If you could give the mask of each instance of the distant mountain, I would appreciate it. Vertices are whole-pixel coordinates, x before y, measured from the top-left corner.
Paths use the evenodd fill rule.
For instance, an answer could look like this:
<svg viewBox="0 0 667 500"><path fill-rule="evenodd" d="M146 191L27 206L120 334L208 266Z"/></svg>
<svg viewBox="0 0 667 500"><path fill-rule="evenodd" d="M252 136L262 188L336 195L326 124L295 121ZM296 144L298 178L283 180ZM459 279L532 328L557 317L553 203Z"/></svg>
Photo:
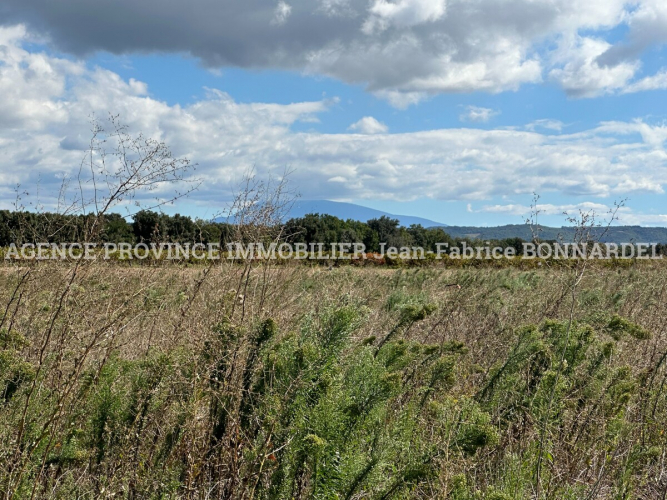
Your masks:
<svg viewBox="0 0 667 500"><path fill-rule="evenodd" d="M325 214L334 216L344 220L350 219L363 222L384 216L399 220L401 226L420 225L427 228L432 227L443 227L448 234L454 238L468 238L472 240L499 240L511 238L520 238L526 241L533 240L533 234L529 225L524 224L489 227L463 226L453 226L427 219L413 216L397 215L374 209L350 203L336 202L325 200L298 200L286 215L285 220L302 217L308 214ZM657 227L625 226L613 226L608 229L600 228L594 230L592 236L597 240L604 243L667 243L667 228ZM561 239L570 243L575 237L576 228L566 226L559 228L543 226L538 226L539 239L544 241Z"/></svg>
<svg viewBox="0 0 667 500"><path fill-rule="evenodd" d="M396 215L350 203L336 202L324 200L298 200L287 215L286 219L302 217L307 214L326 214L334 216L344 220L350 219L365 222L371 219L378 218L385 216L399 220L401 226L409 227L410 225L419 224L425 227L446 226L446 224L414 216L400 215Z"/></svg>
<svg viewBox="0 0 667 500"><path fill-rule="evenodd" d="M605 243L667 243L667 228L655 227L627 226L613 226L608 229L598 228L593 231L593 236L598 240ZM533 237L530 227L525 224L521 225L509 225L494 227L448 226L446 232L454 238L466 238L483 240L502 239L518 237L529 242ZM565 242L572 241L575 235L575 228L569 227L553 228L539 225L539 240L556 240L562 238Z"/></svg>

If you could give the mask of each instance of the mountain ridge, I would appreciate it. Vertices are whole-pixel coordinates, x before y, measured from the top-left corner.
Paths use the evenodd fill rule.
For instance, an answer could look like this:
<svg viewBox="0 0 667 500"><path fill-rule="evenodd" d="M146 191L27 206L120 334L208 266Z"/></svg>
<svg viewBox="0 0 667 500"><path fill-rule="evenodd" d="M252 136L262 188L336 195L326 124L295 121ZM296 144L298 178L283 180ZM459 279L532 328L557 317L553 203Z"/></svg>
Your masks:
<svg viewBox="0 0 667 500"><path fill-rule="evenodd" d="M351 203L341 202L337 202L326 200L297 200L291 208L285 219L295 218L299 218L309 214L320 214L332 215L344 220L351 219L363 222L384 216L394 219L399 220L400 225L407 227L414 224L419 224L425 227L447 227L447 224L416 216L400 215L390 213Z"/></svg>
<svg viewBox="0 0 667 500"><path fill-rule="evenodd" d="M513 238L520 238L526 241L532 240L534 230L542 241L555 240L562 240L566 242L574 241L576 228L571 226L554 227L544 226L537 226L533 228L526 224L510 224L495 226L465 226L449 225L429 219L420 217L394 214L351 203L322 200L297 200L285 216L284 220L303 217L308 214L331 215L343 220L351 219L363 222L384 216L398 220L401 226L408 227L414 224L418 224L426 228L440 227L448 234L454 238L466 238L474 240L499 240ZM612 226L608 228L593 228L592 233L593 238L603 243L667 243L667 227L617 226Z"/></svg>
<svg viewBox="0 0 667 500"><path fill-rule="evenodd" d="M563 226L559 228L544 226L537 226L532 229L529 225L523 224L510 225L491 227L461 226L448 226L445 230L449 235L455 238L466 238L484 240L497 240L511 238L520 238L527 241L533 240L533 230L541 241L564 239L567 243L574 240L576 228L571 226ZM661 227L621 226L612 226L608 228L602 227L591 229L591 237L603 243L667 243L667 228Z"/></svg>

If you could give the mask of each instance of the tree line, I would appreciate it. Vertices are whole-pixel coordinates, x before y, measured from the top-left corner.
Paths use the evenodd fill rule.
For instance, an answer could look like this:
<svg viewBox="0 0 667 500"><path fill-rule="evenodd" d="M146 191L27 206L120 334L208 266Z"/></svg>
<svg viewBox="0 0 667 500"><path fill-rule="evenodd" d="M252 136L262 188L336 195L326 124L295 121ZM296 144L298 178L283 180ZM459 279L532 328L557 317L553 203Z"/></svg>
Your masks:
<svg viewBox="0 0 667 500"><path fill-rule="evenodd" d="M426 228L420 225L402 227L398 220L384 216L380 218L362 222L350 219L344 220L334 216L319 214L309 214L303 217L290 219L280 228L285 240L291 243L317 244L322 242L326 247L333 243L363 243L369 252L380 252L382 242L387 247L421 247L428 251L437 251L436 245L445 243L452 247L465 243L472 244L471 240L463 238L454 239L441 228ZM208 221L178 214L169 215L148 210L142 210L134 215L131 221L116 213L104 215L100 237L102 243L205 243L225 244L231 241L234 222ZM94 215L64 215L52 213L14 212L5 210L0 212L0 246L6 247L11 244L36 243L68 243L81 242L88 226L95 220ZM516 238L509 238L500 242L500 246L515 246L520 251L523 240Z"/></svg>
<svg viewBox="0 0 667 500"><path fill-rule="evenodd" d="M350 219L346 220L327 214L309 214L303 217L290 219L278 229L288 243L323 244L327 247L334 243L363 243L368 252L380 252L383 247L416 247L435 252L445 244L450 248L468 246L485 246L515 249L517 255L522 255L524 239L516 237L482 241L459 237L454 238L441 227L426 228L420 225L401 226L398 220L384 216L363 222ZM142 210L135 214L130 222L120 214L110 213L101 219L100 243L180 243L226 244L233 241L235 223L229 222L204 220L178 214L169 215L148 210ZM100 224L100 220L92 215L66 215L43 212L39 213L1 210L0 215L0 247L6 247L13 243L18 245L26 243L53 243L57 244L82 242L90 224ZM657 252L662 255L667 254L667 245L660 244Z"/></svg>

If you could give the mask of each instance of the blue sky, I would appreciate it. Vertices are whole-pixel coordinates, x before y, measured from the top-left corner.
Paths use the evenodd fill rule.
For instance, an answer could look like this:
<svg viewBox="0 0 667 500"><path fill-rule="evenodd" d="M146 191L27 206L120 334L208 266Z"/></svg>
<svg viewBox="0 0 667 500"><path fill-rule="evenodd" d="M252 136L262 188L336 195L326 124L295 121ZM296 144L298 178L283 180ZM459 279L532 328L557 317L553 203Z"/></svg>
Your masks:
<svg viewBox="0 0 667 500"><path fill-rule="evenodd" d="M562 121L567 132L577 132L595 127L599 122L616 120L629 121L639 118L660 122L667 119L667 93L662 89L624 95L605 95L589 99L572 99L555 84L529 84L518 90L499 93L475 92L443 94L435 95L424 102L406 109L397 109L384 100L365 91L363 85L351 85L325 76L309 75L299 72L226 68L218 71L204 68L196 59L177 55L139 55L117 56L105 52L90 58L87 64L111 69L126 79L135 78L148 84L150 95L172 105L196 102L204 96L206 88L216 88L228 93L238 102L246 103L261 102L286 104L337 97L342 101L331 108L319 123L294 128L300 130L312 129L325 133L344 133L352 122L370 115L388 125L392 132L412 132L441 128L459 127L463 125L460 116L468 105L490 108L501 112L486 123L465 123L465 125L486 129L501 127L520 127L540 119L550 119ZM655 73L665 65L666 50L649 50L643 60L645 73Z"/></svg>
<svg viewBox="0 0 667 500"><path fill-rule="evenodd" d="M43 194L40 203L53 206L55 186L77 168L86 142L88 116L118 114L131 130L164 139L174 152L197 162L201 189L164 210L205 217L219 212L243 174L251 168L259 178L275 177L286 167L293 171L289 180L303 198L348 201L390 212L419 216L455 225L494 225L524 221L534 192L538 194L542 222L552 225L564 225L563 211L591 210L604 214L615 202L626 200L619 213L621 224L667 225L666 91L667 87L667 7L657 1L535 2L513 0L502 7L486 0L471 8L456 0L351 0L216 2L182 3L164 7L159 18L150 15L150 5L138 6L128 0L110 0L99 7L66 0L57 5L40 0L7 1L0 38L0 89L13 89L0 96L0 200L9 206L13 186ZM95 20L96 29L81 29L81 20Z"/></svg>
<svg viewBox="0 0 667 500"><path fill-rule="evenodd" d="M661 89L624 95L607 95L586 99L571 98L555 84L528 84L519 90L495 94L483 92L440 94L407 109L397 109L388 102L365 91L362 85L350 85L332 78L290 71L231 69L213 70L203 67L196 59L179 55L132 55L118 56L102 52L89 59L87 64L109 68L126 79L134 78L147 83L151 96L173 105L195 103L204 97L206 88L215 88L228 93L235 101L243 103L263 102L285 104L331 98L340 100L320 116L318 123L295 123L292 130L334 134L347 134L349 126L366 116L372 116L386 125L391 133L404 133L463 127L490 130L506 127L522 128L541 119L562 123L562 130L542 129L545 134L575 133L588 130L603 122L642 119L650 123L661 123L667 119L667 92ZM477 211L484 206L510 202L521 205L531 205L533 194L524 194L468 202L435 200L426 198L404 201L350 198L351 202L392 213L419 216L453 225L478 225L483 226L523 223L529 214L486 213ZM584 201L611 205L614 201L622 202L638 211L656 215L667 212L666 196L646 193L625 196L621 193L612 199L605 197L578 197L556 192L539 193L541 203L557 205L576 205ZM489 109L495 112L487 122L469 122L461 118L469 105ZM662 67L665 49L647 51L643 60L645 71L654 73ZM555 225L566 225L565 217L558 214L544 215L544 222ZM192 206L190 210L204 217L209 213ZM178 211L182 206L166 208L171 212ZM300 192L302 198L309 199L308 192Z"/></svg>

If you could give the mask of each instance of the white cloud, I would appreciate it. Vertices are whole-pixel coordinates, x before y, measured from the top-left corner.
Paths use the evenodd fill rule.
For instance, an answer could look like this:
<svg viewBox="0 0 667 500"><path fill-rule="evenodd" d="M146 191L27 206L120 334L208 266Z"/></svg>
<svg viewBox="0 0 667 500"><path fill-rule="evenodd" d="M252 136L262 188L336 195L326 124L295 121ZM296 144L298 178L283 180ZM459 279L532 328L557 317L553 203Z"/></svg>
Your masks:
<svg viewBox="0 0 667 500"><path fill-rule="evenodd" d="M644 91L667 89L667 69L663 69L656 74L641 79L633 83L622 89L622 93L632 93Z"/></svg>
<svg viewBox="0 0 667 500"><path fill-rule="evenodd" d="M539 128L561 132L565 125L564 123L558 120L548 119L539 119L525 126L526 130L534 131Z"/></svg>
<svg viewBox="0 0 667 500"><path fill-rule="evenodd" d="M354 16L354 12L351 7L350 0L320 0L320 6L318 11L323 13L330 17L347 16Z"/></svg>
<svg viewBox="0 0 667 500"><path fill-rule="evenodd" d="M391 90L381 90L375 92L376 97L386 100L394 107L397 109L404 110L413 105L416 105L428 98L428 95L424 92L402 92Z"/></svg>
<svg viewBox="0 0 667 500"><path fill-rule="evenodd" d="M530 217L534 210L539 211L538 216L554 216L565 215L576 218L579 213L594 213L598 222L603 224L612 222L616 224L627 225L663 225L667 223L667 214L654 214L638 213L630 207L623 205L619 207L609 204L590 202L584 202L576 204L539 204L535 207L518 204L494 205L486 205L476 211L469 205L467 211L477 213L491 213L516 216L526 218Z"/></svg>
<svg viewBox="0 0 667 500"><path fill-rule="evenodd" d="M663 124L659 125L650 125L640 120L635 120L632 122L603 122L598 129L602 133L621 134L626 135L635 134L640 135L644 143L649 145L657 150L662 150L664 144L667 139L667 125Z"/></svg>
<svg viewBox="0 0 667 500"><path fill-rule="evenodd" d="M373 117L367 116L369 117L364 117L349 127L349 130L363 134L375 134L384 133L388 132L388 128L385 124L380 122Z"/></svg>
<svg viewBox="0 0 667 500"><path fill-rule="evenodd" d="M276 7L274 12L274 16L272 20L271 24L278 25L283 25L287 20L291 14L292 10L292 7L284 1L280 1Z"/></svg>
<svg viewBox="0 0 667 500"><path fill-rule="evenodd" d="M280 68L330 76L349 83L365 85L368 90L402 108L439 93L480 91L497 92L517 89L528 83L539 83L547 77L561 85L573 97L588 97L623 91L637 91L657 85L656 80L635 81L643 49L667 42L667 8L664 0L511 0L500 2L493 0L302 0L219 2L200 0L166 3L159 0L115 0L111 2L82 2L78 0L2 0L5 17L33 23L37 32L48 34L56 47L81 56L103 50L118 54L137 52L187 53L199 58L208 67ZM609 41L625 23L629 28L628 40L611 45ZM80 19L96 19L95 30L80 30ZM290 29L267 29L267 25L279 26L289 22ZM161 23L153 23L156 10L160 11ZM64 16L62 12L77 12L77 16Z"/></svg>
<svg viewBox="0 0 667 500"><path fill-rule="evenodd" d="M609 205L591 202L584 202L577 204L565 204L561 205L547 204L538 204L534 207L518 204L494 205L486 205L474 212L514 215L527 217L536 210L539 215L560 215L565 214L574 215L580 212L593 212L600 216L607 214L612 209Z"/></svg>
<svg viewBox="0 0 667 500"><path fill-rule="evenodd" d="M331 178L330 178L326 181L328 182L343 183L347 182L347 179L345 177L341 176L336 176Z"/></svg>
<svg viewBox="0 0 667 500"><path fill-rule="evenodd" d="M599 58L601 64L614 65L622 61L635 59L647 48L651 46L658 46L667 42L667 4L662 0L643 0L630 3L630 7L623 17L629 29L626 39L612 46Z"/></svg>
<svg viewBox="0 0 667 500"><path fill-rule="evenodd" d="M634 225L656 226L665 227L667 224L667 214L652 214L630 213L631 214L622 215L619 219L619 224Z"/></svg>
<svg viewBox="0 0 667 500"><path fill-rule="evenodd" d="M281 171L286 165L295 170L293 181L301 192L313 198L410 200L424 198L482 203L501 195L529 195L533 192L562 194L571 196L620 198L631 194L663 193L667 182L666 125L641 122L607 122L587 131L571 134L546 134L522 130L441 129L410 133L389 133L370 120L361 121L357 131L375 134L297 132L291 127L298 122L312 122L325 113L333 101L304 102L291 104L239 103L222 91L210 89L205 98L185 106L171 105L152 98L143 82L125 80L114 73L43 53L31 52L25 49L25 29L0 29L0 189L5 206L11 202L11 186L20 183L32 192L39 180L41 193L55 193L64 174L75 174L89 136L88 116L93 112L102 117L108 112L118 113L131 129L165 141L178 156L185 155L200 165L196 174L205 180L194 201L218 207L245 170L254 166L259 176Z"/></svg>
<svg viewBox="0 0 667 500"><path fill-rule="evenodd" d="M492 117L493 117L501 113L494 109L475 106L470 105L466 107L464 114L463 112L459 117L460 121L465 122L484 123L488 123Z"/></svg>
<svg viewBox="0 0 667 500"><path fill-rule="evenodd" d="M621 62L612 66L605 65L598 62L598 57L610 48L610 44L602 40L588 37L566 37L562 42L558 52L554 56L555 62L562 62L563 66L551 70L549 74L551 78L559 83L571 97L592 97L620 90L627 86L641 65L637 61L629 62Z"/></svg>
<svg viewBox="0 0 667 500"><path fill-rule="evenodd" d="M445 15L446 9L446 0L397 0L392 2L385 0L375 0L369 9L370 15L365 22L362 29L366 34L371 34L375 31L382 31L392 26L403 28L410 27L427 22L433 22L439 20Z"/></svg>

